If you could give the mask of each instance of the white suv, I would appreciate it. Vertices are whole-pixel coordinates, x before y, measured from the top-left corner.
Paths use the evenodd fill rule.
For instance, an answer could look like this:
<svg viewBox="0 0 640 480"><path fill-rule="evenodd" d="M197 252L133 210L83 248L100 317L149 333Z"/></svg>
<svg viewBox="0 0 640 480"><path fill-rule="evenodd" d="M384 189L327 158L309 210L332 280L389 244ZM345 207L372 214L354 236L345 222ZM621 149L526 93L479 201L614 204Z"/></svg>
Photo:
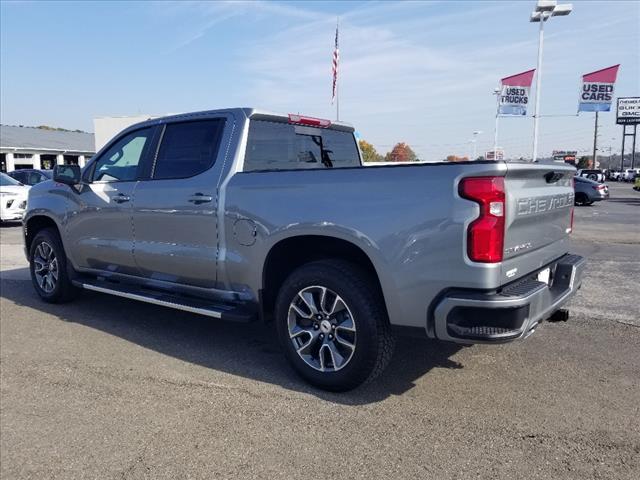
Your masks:
<svg viewBox="0 0 640 480"><path fill-rule="evenodd" d="M22 220L26 208L28 192L30 187L26 186L3 173L0 173L0 221L9 221Z"/></svg>
<svg viewBox="0 0 640 480"><path fill-rule="evenodd" d="M576 175L582 177L601 183L605 182L605 177L604 173L600 170L596 169L579 169Z"/></svg>
<svg viewBox="0 0 640 480"><path fill-rule="evenodd" d="M634 179L635 175L640 173L640 168L636 168L632 169L626 169L622 172L621 179L626 182L630 182Z"/></svg>

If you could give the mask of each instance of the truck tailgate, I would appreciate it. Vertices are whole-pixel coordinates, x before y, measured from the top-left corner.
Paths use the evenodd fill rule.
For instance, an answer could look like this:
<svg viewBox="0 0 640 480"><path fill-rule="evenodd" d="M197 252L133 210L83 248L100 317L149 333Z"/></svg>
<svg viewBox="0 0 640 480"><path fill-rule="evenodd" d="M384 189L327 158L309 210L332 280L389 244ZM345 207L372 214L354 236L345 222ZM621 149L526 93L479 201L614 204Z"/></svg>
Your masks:
<svg viewBox="0 0 640 480"><path fill-rule="evenodd" d="M516 278L542 266L568 251L568 236L571 230L571 220L574 202L573 176L576 170L571 166L562 164L508 163L505 179L506 203L503 273L505 279Z"/></svg>

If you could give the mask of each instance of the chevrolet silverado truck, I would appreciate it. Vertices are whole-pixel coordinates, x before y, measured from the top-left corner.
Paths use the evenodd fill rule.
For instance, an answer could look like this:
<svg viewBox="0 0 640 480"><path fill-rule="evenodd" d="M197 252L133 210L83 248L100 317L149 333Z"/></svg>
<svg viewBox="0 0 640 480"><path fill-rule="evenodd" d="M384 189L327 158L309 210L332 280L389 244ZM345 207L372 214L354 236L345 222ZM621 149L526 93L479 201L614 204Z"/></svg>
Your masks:
<svg viewBox="0 0 640 480"><path fill-rule="evenodd" d="M24 240L34 289L47 302L66 302L85 289L235 322L263 321L275 327L287 359L302 378L321 388L342 392L372 379L382 371L392 355L396 330L421 334L432 339L465 344L506 342L529 337L540 323L558 312L580 287L585 259L568 252L573 219L575 169L567 165L491 161L363 166L353 128L347 124L298 115L280 115L247 107L157 118L127 128L101 149L81 171L76 165L57 165L53 179L31 187L24 223Z"/></svg>

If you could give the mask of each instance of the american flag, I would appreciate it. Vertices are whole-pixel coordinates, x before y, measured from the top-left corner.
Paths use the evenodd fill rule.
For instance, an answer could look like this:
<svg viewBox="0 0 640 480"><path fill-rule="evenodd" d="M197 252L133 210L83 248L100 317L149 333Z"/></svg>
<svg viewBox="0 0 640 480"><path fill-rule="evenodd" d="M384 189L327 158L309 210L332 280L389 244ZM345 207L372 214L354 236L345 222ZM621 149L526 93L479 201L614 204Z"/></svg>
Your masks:
<svg viewBox="0 0 640 480"><path fill-rule="evenodd" d="M333 75L332 88L332 99L331 103L333 104L334 100L336 99L337 89L338 68L339 64L339 54L338 31L338 25L336 25L335 41L335 45L333 54L332 71Z"/></svg>

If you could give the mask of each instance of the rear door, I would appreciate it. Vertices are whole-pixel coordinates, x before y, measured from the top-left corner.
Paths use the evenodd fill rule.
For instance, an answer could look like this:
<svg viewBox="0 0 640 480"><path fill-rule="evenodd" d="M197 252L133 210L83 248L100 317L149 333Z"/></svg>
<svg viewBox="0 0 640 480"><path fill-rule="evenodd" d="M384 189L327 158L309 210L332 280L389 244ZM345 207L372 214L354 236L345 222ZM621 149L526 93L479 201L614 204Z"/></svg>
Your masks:
<svg viewBox="0 0 640 480"><path fill-rule="evenodd" d="M204 288L214 288L217 279L216 266L218 252L217 201L218 184L223 166L226 149L220 147L228 143L233 121L222 114L204 119L167 123L163 128L156 154L149 169L148 178L140 182L136 190L133 206L133 224L135 232L134 259L143 276L151 279Z"/></svg>
<svg viewBox="0 0 640 480"><path fill-rule="evenodd" d="M506 202L506 217L503 267L507 277L516 277L541 267L568 251L568 237L571 231L572 214L574 202L573 180L575 169L567 165L520 163L508 163L505 180Z"/></svg>

